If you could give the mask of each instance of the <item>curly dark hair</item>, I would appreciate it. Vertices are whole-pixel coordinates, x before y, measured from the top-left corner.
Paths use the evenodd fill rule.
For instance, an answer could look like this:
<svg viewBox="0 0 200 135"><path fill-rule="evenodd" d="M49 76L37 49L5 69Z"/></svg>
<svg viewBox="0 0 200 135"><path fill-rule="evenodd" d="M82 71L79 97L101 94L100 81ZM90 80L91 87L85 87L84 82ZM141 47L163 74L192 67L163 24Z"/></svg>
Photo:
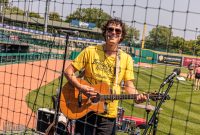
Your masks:
<svg viewBox="0 0 200 135"><path fill-rule="evenodd" d="M125 37L126 35L125 23L121 22L123 21L117 18L112 18L106 22L102 27L103 28L101 28L104 39L106 40L106 32L108 25L112 24L116 24L121 26L122 28L122 36L121 34L122 37L119 43L121 43Z"/></svg>

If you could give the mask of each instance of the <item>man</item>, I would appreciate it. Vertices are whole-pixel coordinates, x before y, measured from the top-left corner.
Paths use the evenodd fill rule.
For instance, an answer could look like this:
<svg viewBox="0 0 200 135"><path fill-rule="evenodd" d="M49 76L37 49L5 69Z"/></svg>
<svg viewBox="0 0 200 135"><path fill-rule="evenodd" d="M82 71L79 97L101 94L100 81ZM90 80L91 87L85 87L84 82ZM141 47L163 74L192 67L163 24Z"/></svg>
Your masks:
<svg viewBox="0 0 200 135"><path fill-rule="evenodd" d="M133 61L131 57L123 51L119 49L119 44L124 38L126 34L125 25L121 20L117 19L110 19L102 28L102 32L105 39L105 45L90 46L83 50L72 63L65 71L65 75L69 82L75 87L82 91L86 95L90 97L95 97L97 94L93 88L89 86L81 84L77 81L77 77L73 74L77 71L84 69L84 79L91 84L96 84L100 82L105 82L109 85L111 90L111 94L120 94L120 85L123 79L124 82L125 90L128 94L138 94L138 95L135 100L136 103L144 102L147 98L143 94L139 94L138 93L133 84L134 75L133 72ZM107 112L103 114L90 113L86 116L76 121L76 133L88 135L94 134L95 135L101 134L108 135L115 134L115 125L117 114L118 100L112 101L106 101L107 107Z"/></svg>

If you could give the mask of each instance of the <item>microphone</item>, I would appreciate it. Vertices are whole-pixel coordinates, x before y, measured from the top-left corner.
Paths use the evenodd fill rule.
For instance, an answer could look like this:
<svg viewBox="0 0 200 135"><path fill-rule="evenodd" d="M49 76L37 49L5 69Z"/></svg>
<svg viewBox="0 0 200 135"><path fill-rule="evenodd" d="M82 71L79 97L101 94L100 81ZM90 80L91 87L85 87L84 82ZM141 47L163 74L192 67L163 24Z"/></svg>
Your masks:
<svg viewBox="0 0 200 135"><path fill-rule="evenodd" d="M74 35L79 35L79 31L67 30L59 30L60 35L61 34Z"/></svg>
<svg viewBox="0 0 200 135"><path fill-rule="evenodd" d="M180 74L181 71L180 68L176 68L172 71L174 72L168 76L160 86L160 88L161 88L172 79L176 76Z"/></svg>

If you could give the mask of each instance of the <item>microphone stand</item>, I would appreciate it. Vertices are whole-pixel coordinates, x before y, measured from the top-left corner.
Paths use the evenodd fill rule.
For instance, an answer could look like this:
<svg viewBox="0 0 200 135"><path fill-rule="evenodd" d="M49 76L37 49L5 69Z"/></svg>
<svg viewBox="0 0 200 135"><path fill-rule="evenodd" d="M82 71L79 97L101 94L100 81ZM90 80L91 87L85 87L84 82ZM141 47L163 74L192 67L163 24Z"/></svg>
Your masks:
<svg viewBox="0 0 200 135"><path fill-rule="evenodd" d="M161 106L164 102L166 99L170 89L172 86L174 82L172 77L171 80L170 80L167 88L163 95L162 99L160 101L156 107L154 112L150 119L151 120L149 120L144 132L143 131L143 135L146 135L148 130L149 130L150 126L152 126L154 123L153 134L154 135L156 135L158 120L157 115L159 112L159 110ZM161 88L164 86L160 87Z"/></svg>
<svg viewBox="0 0 200 135"><path fill-rule="evenodd" d="M146 126L148 123L147 124L149 116L150 111L151 110L147 108L145 109L146 111ZM150 105L150 103L149 94L147 94L147 95L146 108L148 105Z"/></svg>
<svg viewBox="0 0 200 135"><path fill-rule="evenodd" d="M158 116L156 114L154 121L153 125L154 123L153 128L153 135L156 135L158 123Z"/></svg>
<svg viewBox="0 0 200 135"><path fill-rule="evenodd" d="M58 126L57 128L58 123L58 119L60 108L60 103L61 91L63 83L63 79L64 75L65 65L67 57L68 46L67 48L69 38L69 34L66 33L66 35L65 40L66 38L65 45L66 45L64 53L63 64L62 70L60 78L59 86L57 96L57 101L54 119L55 125L55 133L57 133L57 132Z"/></svg>

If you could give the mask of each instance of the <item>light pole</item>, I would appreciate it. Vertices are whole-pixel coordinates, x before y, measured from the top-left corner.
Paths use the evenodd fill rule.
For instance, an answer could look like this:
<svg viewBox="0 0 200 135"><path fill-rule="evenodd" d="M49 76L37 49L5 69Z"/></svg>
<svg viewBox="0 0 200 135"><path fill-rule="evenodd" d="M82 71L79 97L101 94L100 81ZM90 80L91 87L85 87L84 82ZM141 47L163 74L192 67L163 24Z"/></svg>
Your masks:
<svg viewBox="0 0 200 135"><path fill-rule="evenodd" d="M48 32L47 31L48 21L49 18L48 17L49 12L50 0L46 0L46 4L45 13L45 20L44 25L45 29L44 27L44 33Z"/></svg>
<svg viewBox="0 0 200 135"><path fill-rule="evenodd" d="M193 48L193 56L196 54L195 51L197 40L197 36L198 28L196 28L195 35L195 44Z"/></svg>
<svg viewBox="0 0 200 135"><path fill-rule="evenodd" d="M28 28L29 24L29 11L30 5L30 1L28 1L28 10L27 7L27 0L25 0L24 4L24 8L26 20L27 24L26 22L26 28Z"/></svg>
<svg viewBox="0 0 200 135"><path fill-rule="evenodd" d="M170 44L172 33L172 25L169 25L169 29L170 31L169 35L167 39L166 46L166 52L170 51L169 50Z"/></svg>
<svg viewBox="0 0 200 135"><path fill-rule="evenodd" d="M145 39L146 27L146 22L145 22L143 27L142 40L141 49L144 49Z"/></svg>
<svg viewBox="0 0 200 135"><path fill-rule="evenodd" d="M113 11L113 18L116 16L114 14L117 12L115 11Z"/></svg>
<svg viewBox="0 0 200 135"><path fill-rule="evenodd" d="M4 9L5 3L0 3L1 13L1 22L3 25L4 21Z"/></svg>

